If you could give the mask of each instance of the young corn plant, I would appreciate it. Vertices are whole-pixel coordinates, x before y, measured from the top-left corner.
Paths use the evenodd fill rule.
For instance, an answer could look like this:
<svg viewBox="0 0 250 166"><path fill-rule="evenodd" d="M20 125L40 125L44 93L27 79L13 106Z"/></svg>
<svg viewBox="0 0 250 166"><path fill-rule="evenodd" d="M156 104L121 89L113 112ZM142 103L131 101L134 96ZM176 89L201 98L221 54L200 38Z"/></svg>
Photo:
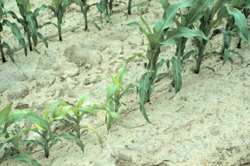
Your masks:
<svg viewBox="0 0 250 166"><path fill-rule="evenodd" d="M27 37L27 38L29 45L30 51L34 50L33 49L32 46L31 37L35 48L37 44L37 38L39 38L42 40L46 47L48 47L48 44L46 40L42 35L42 34L38 32L38 28L42 28L43 26L48 24L49 23L42 24L44 25L39 26L37 20L37 16L38 16L40 11L43 11L46 7L47 6L43 5L39 8L36 8L33 13L31 10L30 0L16 0L17 5L19 9L19 12L22 17L22 18L17 17L17 16L13 11L9 11L5 13L9 14L15 19L23 26L25 34Z"/></svg>
<svg viewBox="0 0 250 166"><path fill-rule="evenodd" d="M197 0L184 0L184 1L172 4L163 0L159 0L164 10L163 17L154 25L153 32L142 16L141 19L148 31L144 30L142 26L139 23L135 22L128 24L130 26L139 26L139 30L146 35L149 43L146 55L148 62L147 66L148 72L144 74L141 78L138 92L140 100L140 109L145 119L150 122L146 113L144 105L148 102L150 102L150 96L153 91L154 87L154 81L158 78L164 76L170 76L170 74L168 73L157 74L157 70L162 66L165 60L158 61L159 56L162 46L169 44L176 44L182 36L183 37L188 38L192 38L196 36L200 36L207 39L201 31L197 30L192 30L186 27L179 27L169 31L169 27L173 25L175 21L177 11L183 7L191 7ZM181 61L180 57L172 57L173 68L172 69L174 73L174 81L178 82L175 86L176 94L180 90L181 86Z"/></svg>
<svg viewBox="0 0 250 166"><path fill-rule="evenodd" d="M5 108L0 111L0 137L5 137L5 141L0 143L0 149L6 144L10 144L14 145L9 148L5 146L5 152L1 158L0 159L0 164L4 161L10 159L16 159L22 162L29 163L30 163L35 166L40 166L40 165L36 160L29 158L24 155L26 153L20 151L21 144L18 143L18 141L22 135L22 133L28 130L28 128L27 127L19 128L15 133L11 135L8 131L8 128L13 124L20 121L21 119L26 118L31 119L29 120L36 121L40 119L36 117L34 113L25 111L19 111L17 110L10 113L12 104L13 104L13 100L12 102L8 104Z"/></svg>
<svg viewBox="0 0 250 166"><path fill-rule="evenodd" d="M89 5L87 4L87 0L82 0L80 1L76 1L76 3L79 7L80 6L82 14L84 15L85 25L84 31L85 29L85 32L88 28L88 23L90 23L94 24L97 29L101 30L101 29L96 23L92 21L88 21L87 14L88 10L89 12L90 7L95 5L97 4L93 4Z"/></svg>
<svg viewBox="0 0 250 166"><path fill-rule="evenodd" d="M38 134L42 137L42 141L32 140L25 140L20 144L24 144L26 143L31 144L35 144L41 146L44 150L44 154L46 158L48 158L50 149L60 141L62 140L57 138L59 136L64 138L68 140L75 140L77 144L80 148L81 148L82 152L84 147L80 139L75 136L67 134L67 133L56 134L52 133L51 127L53 122L54 121L63 119L69 109L64 101L60 101L56 103L51 107L51 115L52 116L48 117L49 109L49 105L44 112L42 118L37 115L36 114L36 118L40 120L33 123L35 128L28 128L25 130L34 132ZM57 106L63 106L58 110L57 111Z"/></svg>
<svg viewBox="0 0 250 166"><path fill-rule="evenodd" d="M0 33L2 32L3 32L3 27L6 25L11 28L11 30L14 35L18 40L21 45L24 49L24 52L27 57L27 49L24 38L23 37L21 34L20 30L16 24L11 22L8 20L4 19L4 0L1 0L0 3ZM14 60L13 53L10 47L6 42L2 42L2 38L1 33L0 36L0 49L2 60L2 62L6 62L3 49L6 48L8 50L10 59L14 64Z"/></svg>
<svg viewBox="0 0 250 166"><path fill-rule="evenodd" d="M127 13L123 12L125 11L119 10L113 10L113 4L114 0L100 0L100 3L96 3L96 6L98 10L100 13L99 20L102 25L103 25L103 16L102 16L104 13L104 18L109 22L111 23L110 16L115 13L124 13L127 17ZM123 3L127 4L126 3L122 1L118 1L118 3Z"/></svg>
<svg viewBox="0 0 250 166"><path fill-rule="evenodd" d="M98 109L98 108L91 106L82 107L83 104L86 99L92 96L96 96L91 94L90 94L84 96L77 102L76 106L67 105L65 106L66 110L72 111L74 115L75 116L72 116L68 113L65 114L65 118L64 119L60 119L60 121L64 123L73 130L77 134L71 133L69 133L70 136L74 136L80 139L81 135L87 131L89 131L96 134L98 138L100 144L102 145L102 138L98 132L94 128L85 126L81 126L80 124L84 114L92 114L98 117L99 118L95 111L93 110ZM86 129L82 131L81 131L82 129Z"/></svg>
<svg viewBox="0 0 250 166"><path fill-rule="evenodd" d="M119 108L121 107L121 104L126 105L126 104L120 102L120 100L124 94L125 95L131 88L136 87L132 84L128 84L122 92L123 82L123 81L126 76L127 72L127 65L130 61L136 57L142 57L142 55L138 54L134 54L133 56L127 59L125 63L124 62L122 66L118 71L116 77L110 76L112 80L113 84L107 84L108 90L106 100L106 104L108 108L108 111L105 120L107 127L108 132L110 130L113 123L114 119L119 120L121 120L119 116L118 115Z"/></svg>
<svg viewBox="0 0 250 166"><path fill-rule="evenodd" d="M62 41L62 37L61 30L62 19L66 10L66 8L70 5L71 1L72 0L52 0L52 2L54 6L49 5L46 7L50 9L54 12L54 16L58 17L57 18L57 24L56 26L58 30L59 37L59 41Z"/></svg>

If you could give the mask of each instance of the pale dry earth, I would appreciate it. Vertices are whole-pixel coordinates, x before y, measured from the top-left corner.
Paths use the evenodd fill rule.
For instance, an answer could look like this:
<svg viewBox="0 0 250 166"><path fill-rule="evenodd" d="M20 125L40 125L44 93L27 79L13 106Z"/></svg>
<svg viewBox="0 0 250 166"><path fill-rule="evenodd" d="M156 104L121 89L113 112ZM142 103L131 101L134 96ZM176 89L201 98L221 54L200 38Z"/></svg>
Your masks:
<svg viewBox="0 0 250 166"><path fill-rule="evenodd" d="M138 97L135 89L130 90L121 100L128 105L121 107L119 114L123 121L114 123L108 135L104 121L106 112L102 111L97 111L101 121L94 116L84 116L82 124L94 127L103 137L103 149L99 144L96 136L92 133L84 134L81 139L86 147L84 155L74 142L64 140L52 148L48 159L38 153L34 153L27 156L35 159L44 166L83 166L87 165L98 166L242 166L250 165L250 116L249 112L250 102L250 68L245 65L250 62L249 47L245 42L240 49L236 49L236 36L231 48L240 52L244 59L243 65L234 54L233 71L229 74L231 67L229 62L222 66L222 62L217 62L217 57L213 56L204 60L203 64L214 68L216 72L203 70L197 75L188 70L195 65L195 61L191 58L184 63L183 83L182 90L171 100L167 100L173 95L174 91L168 92L168 88L171 82L171 78L164 78L157 82L150 104L146 104L146 109L150 119L154 125L147 123L139 110ZM84 20L79 7L72 3L67 11L62 28L63 34L63 41L59 43L56 28L51 25L39 30L45 37L50 38L48 49L40 42L37 47L40 53L29 52L26 58L23 51L15 38L6 26L2 36L15 52L15 65L7 58L8 62L0 65L0 108L3 108L16 96L12 109L28 109L42 115L46 107L62 100L70 104L75 104L83 95L90 94L98 95L88 99L85 104L105 104L107 89L107 82L111 83L110 75L115 76L116 72L122 65L128 57L137 52L145 54L148 42L145 36L139 32L138 28L125 26L128 23L140 20L138 11L134 7L128 19L122 14L116 14L111 17L113 25L105 22L102 31L98 31L93 25L89 24L89 31L83 31ZM143 66L146 60L137 58L128 65L128 71L125 84L132 83L138 86L141 75L146 71ZM161 18L163 11L159 2L155 0L147 13L143 15L151 27ZM160 58L169 59L174 55L175 45L170 45L163 48ZM56 22L56 18L52 16L52 12L46 10L38 16L41 23L48 21ZM2 163L3 166L9 166L16 165L23 166L30 165L16 160L9 160ZM214 49L219 51L223 36L218 36L212 40ZM32 9L45 4L50 4L50 0L32 0ZM9 0L5 2L6 10L18 11L15 2ZM93 20L100 25L97 19L97 10L93 8L89 13L89 20ZM56 132L60 132L66 127L57 122L52 129ZM27 133L22 138L27 139L40 139L36 134ZM21 121L20 126L27 125L31 127L31 123L27 121ZM165 64L159 72L168 72ZM190 41L187 49L195 49ZM35 147L34 151L41 152L41 147ZM125 6L120 5L117 9L125 10ZM80 28L75 31L71 32L74 28ZM135 3L142 3L142 0Z"/></svg>

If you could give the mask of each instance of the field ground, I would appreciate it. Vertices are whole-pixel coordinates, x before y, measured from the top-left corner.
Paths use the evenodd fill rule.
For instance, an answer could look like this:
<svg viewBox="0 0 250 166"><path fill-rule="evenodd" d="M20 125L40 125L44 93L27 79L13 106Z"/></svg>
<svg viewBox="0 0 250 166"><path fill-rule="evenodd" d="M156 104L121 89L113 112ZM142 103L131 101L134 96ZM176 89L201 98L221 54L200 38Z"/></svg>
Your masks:
<svg viewBox="0 0 250 166"><path fill-rule="evenodd" d="M241 166L250 165L250 67L245 67L250 61L249 46L244 43L241 49L237 49L242 55L245 63L241 63L237 56L233 55L234 62L233 71L229 74L231 67L229 62L222 66L222 62L217 62L218 57L207 58L203 64L214 68L216 72L202 70L197 76L188 69L195 66L195 61L191 58L184 63L183 84L181 91L171 100L167 99L173 95L174 91L168 92L168 88L171 82L171 78L164 78L157 82L150 104L146 104L146 110L153 125L146 122L139 109L138 98L135 89L130 90L121 100L128 105L121 107L119 114L123 121L121 122L115 121L109 134L107 133L104 118L106 113L102 111L97 111L101 119L89 115L83 118L82 124L94 127L103 137L103 149L99 144L96 136L92 133L83 134L82 140L85 146L85 153L83 154L74 142L64 140L52 148L49 159L38 153L30 154L29 157L34 158L44 166L81 166L85 165L100 166ZM115 76L116 72L122 65L128 57L137 52L145 54L147 47L147 38L135 27L129 27L125 24L136 21L140 21L139 14L135 7L132 11L132 15L127 18L121 14L116 14L111 17L113 25L105 22L103 30L99 32L93 25L89 24L89 31L83 31L84 23L83 17L78 6L72 4L67 11L62 28L63 32L63 41L59 43L56 28L52 26L48 26L43 29L39 30L45 37L49 38L49 48L45 47L43 43L39 43L37 48L40 53L29 52L26 58L23 51L15 38L6 26L2 36L4 41L10 45L15 52L15 65L8 58L8 62L0 65L0 108L4 108L14 97L18 96L13 105L13 109L29 109L41 115L47 106L61 100L74 104L85 94L96 94L97 96L88 99L85 104L105 104L107 89L107 83L112 81L109 76ZM128 65L128 72L124 83L139 85L140 76L146 71L143 66L146 60L137 58ZM159 2L154 0L149 10L143 17L147 20L151 27L162 17L163 10ZM163 48L160 58L169 59L175 54L175 45L169 45ZM39 15L39 22L53 21L57 22L50 11L46 10ZM15 1L5 1L5 9L18 12ZM214 50L219 50L222 42L222 36L218 36L212 40ZM39 7L43 4L49 4L50 0L32 0L32 9ZM97 10L93 8L89 14L89 19L99 24ZM1 164L11 166L15 165L24 166L29 165L12 159ZM28 132L23 138L28 139L40 139L37 135ZM66 127L56 123L55 132L59 132ZM235 37L231 48L236 50L236 43L239 37ZM32 126L29 121L21 121L21 126L25 125ZM164 64L159 72L166 72L167 68ZM39 147L34 147L34 151L42 152ZM125 9L125 6L121 5L116 9ZM188 48L194 48L190 40Z"/></svg>

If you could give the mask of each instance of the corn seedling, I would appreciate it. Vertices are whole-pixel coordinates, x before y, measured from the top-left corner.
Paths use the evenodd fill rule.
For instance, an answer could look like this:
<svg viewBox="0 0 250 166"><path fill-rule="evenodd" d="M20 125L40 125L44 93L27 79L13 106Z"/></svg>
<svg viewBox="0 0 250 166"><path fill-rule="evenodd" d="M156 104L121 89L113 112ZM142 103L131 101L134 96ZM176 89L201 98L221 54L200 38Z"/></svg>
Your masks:
<svg viewBox="0 0 250 166"><path fill-rule="evenodd" d="M92 21L88 21L87 14L87 13L89 10L91 6L95 5L97 4L93 4L89 5L87 4L87 0L82 0L80 1L76 1L76 3L79 7L80 6L82 14L84 15L85 25L84 31L85 29L85 32L88 28L88 23L90 23L94 24L97 29L101 30L99 26L94 22Z"/></svg>
<svg viewBox="0 0 250 166"><path fill-rule="evenodd" d="M111 14L118 13L124 13L127 17L127 13L123 12L125 11L119 10L113 10L113 4L114 0L100 0L100 2L95 4L97 5L96 6L98 10L100 13L99 20L102 25L103 25L103 16L102 16L104 13L104 17L108 22L112 23L111 22L110 18ZM126 3L122 1L118 1L118 3L122 3L126 4Z"/></svg>
<svg viewBox="0 0 250 166"><path fill-rule="evenodd" d="M29 45L30 51L33 51L32 46L31 37L35 48L37 44L37 37L39 37L44 43L47 48L48 46L46 39L42 36L42 34L38 32L38 28L42 28L43 26L48 24L49 23L42 24L44 25L39 26L37 20L37 16L38 16L40 11L43 11L46 7L47 6L43 5L39 8L36 8L34 12L33 12L29 9L31 9L30 1L28 0L16 0L17 5L19 9L19 12L22 17L22 18L17 17L17 16L14 12L10 11L9 11L5 13L9 14L15 19L23 26L25 34L27 37L27 38Z"/></svg>
<svg viewBox="0 0 250 166"><path fill-rule="evenodd" d="M9 20L3 19L4 15L4 0L1 0L0 3L0 32L4 31L3 30L4 25L6 25L11 28L11 30L14 35L18 40L21 45L24 49L24 52L27 57L27 48L25 44L25 41L22 35L21 34L20 30L15 23L10 22ZM6 62L6 60L4 54L3 48L6 48L8 50L10 59L14 64L14 60L13 53L10 47L6 42L2 42L2 37L0 33L0 48L2 60L2 62Z"/></svg>
<svg viewBox="0 0 250 166"><path fill-rule="evenodd" d="M77 144L81 149L83 152L83 145L81 141L75 136L70 135L66 133L56 134L52 133L51 128L53 121L63 119L66 114L67 110L68 112L69 107L63 107L67 105L64 101L60 101L56 103L51 107L51 115L52 116L48 117L49 109L49 105L44 112L43 116L41 117L35 114L35 118L38 120L34 122L34 127L36 128L27 128L28 131L32 131L38 134L42 137L42 141L32 140L23 140L21 144L29 143L30 144L35 144L43 147L45 157L48 158L49 156L49 150L60 141L62 140L55 137L62 137L68 140L75 140ZM57 111L57 106L63 106L58 110Z"/></svg>
<svg viewBox="0 0 250 166"><path fill-rule="evenodd" d="M106 100L106 104L108 108L108 111L105 120L107 126L107 130L109 131L111 127L114 120L114 119L119 120L121 120L117 113L118 113L119 109L121 106L121 104L126 105L126 104L120 102L121 97L127 93L131 88L136 87L132 84L128 84L122 92L123 81L126 76L127 72L127 65L130 61L136 57L140 57L143 55L138 54L134 54L133 56L127 59L125 63L124 62L122 66L118 71L116 77L110 76L112 80L113 84L107 84L108 90Z"/></svg>
<svg viewBox="0 0 250 166"><path fill-rule="evenodd" d="M62 37L61 30L62 19L66 10L66 8L70 5L71 1L72 0L52 0L52 2L54 6L48 5L47 8L51 9L53 12L55 17L56 15L57 19L57 24L56 26L58 30L59 37L59 41L62 41Z"/></svg>
<svg viewBox="0 0 250 166"><path fill-rule="evenodd" d="M26 111L19 111L17 110L10 113L13 101L10 103L3 109L0 112L0 137L5 137L5 141L0 143L0 148L2 148L4 144L10 144L14 145L9 148L7 147L4 148L5 152L1 158L0 159L0 164L4 161L10 159L16 159L22 162L34 164L32 165L36 166L40 166L40 165L36 160L29 158L24 155L25 152L21 152L19 148L22 146L18 142L19 138L21 137L23 132L28 130L28 128L26 127L20 128L19 127L17 131L10 133L8 131L8 127L24 118L28 118L33 121L35 121L38 119L35 119L34 113Z"/></svg>
<svg viewBox="0 0 250 166"><path fill-rule="evenodd" d="M72 116L68 113L65 114L65 118L64 119L60 119L61 122L65 123L65 124L76 132L76 134L70 133L69 132L68 136L72 136L76 137L80 140L81 135L85 132L88 131L89 131L96 134L98 138L100 144L102 145L102 138L99 134L94 128L85 126L81 126L80 123L82 119L83 115L88 114L92 114L98 117L99 118L94 109L99 109L92 106L82 107L82 105L86 99L94 95L91 94L83 96L77 103L76 106L67 105L63 107L70 111L70 110L73 112L74 116ZM87 129L82 131L81 130L81 129ZM80 145L80 149L81 147L83 152L83 149Z"/></svg>
<svg viewBox="0 0 250 166"><path fill-rule="evenodd" d="M150 2L148 0L147 2L137 5L137 10L140 14L141 15L145 14L145 12L146 14L150 6Z"/></svg>

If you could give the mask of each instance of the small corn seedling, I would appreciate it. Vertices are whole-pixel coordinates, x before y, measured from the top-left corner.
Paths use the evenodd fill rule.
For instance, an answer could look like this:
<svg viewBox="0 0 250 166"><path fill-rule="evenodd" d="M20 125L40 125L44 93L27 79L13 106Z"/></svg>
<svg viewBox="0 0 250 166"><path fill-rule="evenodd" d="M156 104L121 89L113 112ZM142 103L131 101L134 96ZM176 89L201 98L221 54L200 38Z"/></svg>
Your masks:
<svg viewBox="0 0 250 166"><path fill-rule="evenodd" d="M0 32L4 31L3 30L4 25L6 25L11 28L11 30L14 35L18 40L21 45L24 49L24 52L27 57L27 49L24 38L23 37L21 34L20 30L15 23L10 22L9 20L3 19L4 15L4 0L1 0L0 3ZM4 54L3 48L6 48L8 50L10 59L14 64L14 60L13 53L10 47L6 42L2 42L2 37L0 33L0 48L2 60L2 62L6 62L6 60Z"/></svg>
<svg viewBox="0 0 250 166"><path fill-rule="evenodd" d="M107 85L108 89L106 100L106 104L108 108L108 111L105 120L107 126L107 130L109 131L111 127L114 120L114 119L119 120L121 120L119 116L118 115L119 108L121 107L121 104L126 105L126 104L120 102L120 100L124 94L125 95L131 88L136 87L132 84L128 84L122 92L123 81L126 76L127 72L127 65L130 61L136 57L140 57L143 55L138 54L134 54L133 56L127 59L125 63L124 62L122 66L118 71L116 77L110 76L112 80L113 84L113 85L108 83Z"/></svg>
<svg viewBox="0 0 250 166"><path fill-rule="evenodd" d="M149 43L146 55L148 62L147 66L148 72L141 77L140 84L138 92L139 92L140 104L140 109L145 119L150 122L146 113L144 106L147 102L150 102L150 96L153 91L154 87L154 81L158 78L164 76L172 76L168 73L157 74L157 70L163 65L163 63L168 61L162 60L158 62L158 58L161 50L161 47L168 44L176 44L179 40L179 39L183 37L188 38L192 38L196 36L200 36L203 38L207 39L201 31L197 30L192 30L186 27L179 27L169 31L169 27L174 24L176 18L176 14L179 9L183 7L191 7L197 0L185 0L181 2L175 3L171 5L169 2L163 0L159 0L164 10L163 17L154 25L153 32L142 16L141 19L148 31L144 30L142 26L138 22L129 23L128 26L139 26L139 30L146 35ZM176 93L180 90L181 86L181 61L180 57L174 58L173 56L172 61L173 65L172 69L174 74L175 89Z"/></svg>
<svg viewBox="0 0 250 166"><path fill-rule="evenodd" d="M151 5L150 1L146 1L148 2L145 2L141 4L135 5L137 6L137 10L140 14L141 15L146 14L147 13L149 8Z"/></svg>
<svg viewBox="0 0 250 166"><path fill-rule="evenodd" d="M113 10L113 4L114 0L100 0L100 3L96 3L96 6L98 10L100 13L99 20L102 25L103 25L103 16L102 16L104 13L104 18L109 22L111 23L110 16L115 13L124 13L127 17L127 13L123 12L125 11L119 10ZM126 4L126 3L122 1L118 1L118 3L122 3Z"/></svg>
<svg viewBox="0 0 250 166"><path fill-rule="evenodd" d="M54 16L58 17L57 18L57 25L53 24L54 25L57 27L59 36L59 41L62 41L61 27L62 19L66 10L66 8L70 5L71 1L72 0L52 0L52 2L54 6L49 5L46 7L50 9L54 12Z"/></svg>
<svg viewBox="0 0 250 166"><path fill-rule="evenodd" d="M65 123L65 124L76 132L76 134L72 133L69 133L70 136L76 136L79 140L81 136L84 132L89 131L96 134L98 138L100 144L102 145L102 138L99 134L94 128L85 126L81 126L80 123L83 117L83 115L88 114L92 114L98 117L99 118L94 109L98 109L96 106L95 108L92 106L82 107L82 105L86 99L94 95L91 94L83 96L77 103L76 106L66 105L65 108L70 111L71 110L74 114L74 116L72 116L68 113L65 114L65 118L64 119L60 119L61 122ZM82 131L81 130L81 129L87 129ZM81 146L80 147L81 149Z"/></svg>
<svg viewBox="0 0 250 166"><path fill-rule="evenodd" d="M20 144L24 144L26 143L31 144L35 144L43 147L45 157L48 158L49 156L49 150L60 141L62 140L55 137L62 137L68 140L75 140L77 144L80 148L81 148L82 152L84 147L80 139L75 136L67 134L67 133L56 134L52 133L51 128L53 121L63 119L69 109L64 101L60 101L56 103L51 107L51 115L52 116L48 117L49 109L49 105L44 112L44 113L41 119L41 117L37 115L32 115L37 119L34 123L35 128L30 128L26 127L27 129L25 130L29 131L33 131L41 136L43 141L31 140L25 140ZM57 106L63 106L58 110L57 111Z"/></svg>
<svg viewBox="0 0 250 166"><path fill-rule="evenodd" d="M34 113L27 111L21 111L17 110L10 113L11 109L12 102L8 104L5 108L0 111L0 133L0 137L5 137L5 141L0 143L0 148L2 148L4 144L10 144L14 145L9 148L7 147L4 148L5 152L1 158L0 159L0 164L4 161L10 159L16 159L22 162L34 164L32 165L36 166L40 166L40 165L36 160L29 158L23 154L27 152L21 152L20 150L21 144L18 143L18 141L22 135L22 133L28 130L28 128L27 127L19 128L16 132L12 133L12 134L8 132L8 127L24 118L27 118L33 121L35 121L39 120Z"/></svg>
<svg viewBox="0 0 250 166"><path fill-rule="evenodd" d="M76 3L79 7L80 6L82 14L84 15L85 25L84 31L85 29L85 32L88 28L88 23L90 23L94 24L97 29L101 30L99 26L94 22L92 21L88 21L87 14L88 10L89 12L90 7L95 5L97 4L93 4L89 5L87 4L87 0L82 0L80 1L76 1Z"/></svg>
<svg viewBox="0 0 250 166"><path fill-rule="evenodd" d="M42 28L43 26L48 24L49 23L42 24L44 25L39 26L37 20L37 16L38 16L40 11L43 11L46 7L47 6L43 5L39 8L36 8L34 12L33 12L29 9L31 9L30 1L28 0L16 0L17 5L19 9L19 12L22 17L22 18L17 17L17 16L13 11L9 11L5 13L9 14L15 19L23 26L29 45L30 51L32 51L33 50L32 46L31 37L35 47L36 47L37 43L37 38L39 37L44 43L47 48L48 46L48 44L46 40L42 35L42 34L38 32L38 28ZM35 50L37 49L33 49Z"/></svg>

